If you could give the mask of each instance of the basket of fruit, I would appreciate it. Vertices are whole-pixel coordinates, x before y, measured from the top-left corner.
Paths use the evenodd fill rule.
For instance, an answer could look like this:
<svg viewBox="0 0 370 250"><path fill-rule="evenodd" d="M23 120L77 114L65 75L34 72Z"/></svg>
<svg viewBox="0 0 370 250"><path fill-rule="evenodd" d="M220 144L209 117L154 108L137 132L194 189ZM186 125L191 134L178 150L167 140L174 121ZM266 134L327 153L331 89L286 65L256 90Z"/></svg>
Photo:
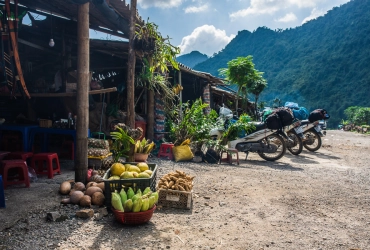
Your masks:
<svg viewBox="0 0 370 250"><path fill-rule="evenodd" d="M141 224L148 222L151 218L156 207L155 205L158 201L158 193L151 191L150 187L145 188L143 192L138 188L135 193L133 188L129 187L126 191L123 185L119 193L117 189L111 193L111 200L112 210L117 221L124 224L134 225Z"/></svg>
<svg viewBox="0 0 370 250"><path fill-rule="evenodd" d="M152 217L153 213L156 208L155 204L152 208L146 211L142 212L124 212L114 209L112 209L112 210L117 221L123 224L132 225L137 225L145 223L149 221Z"/></svg>

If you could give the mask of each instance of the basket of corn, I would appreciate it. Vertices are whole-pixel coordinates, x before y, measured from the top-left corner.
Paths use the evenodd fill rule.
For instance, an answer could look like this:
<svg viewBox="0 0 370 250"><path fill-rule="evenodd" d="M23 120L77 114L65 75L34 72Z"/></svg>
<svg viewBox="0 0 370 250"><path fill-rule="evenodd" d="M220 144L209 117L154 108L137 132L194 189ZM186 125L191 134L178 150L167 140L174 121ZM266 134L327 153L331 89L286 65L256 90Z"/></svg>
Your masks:
<svg viewBox="0 0 370 250"><path fill-rule="evenodd" d="M126 192L126 189L123 185L119 193L116 189L112 194L111 199L112 210L117 221L123 224L136 225L145 223L149 221L152 217L153 213L156 208L156 204L158 200L158 193L151 191L150 187L147 187L142 193L141 189L137 189L135 194L134 188L129 187Z"/></svg>

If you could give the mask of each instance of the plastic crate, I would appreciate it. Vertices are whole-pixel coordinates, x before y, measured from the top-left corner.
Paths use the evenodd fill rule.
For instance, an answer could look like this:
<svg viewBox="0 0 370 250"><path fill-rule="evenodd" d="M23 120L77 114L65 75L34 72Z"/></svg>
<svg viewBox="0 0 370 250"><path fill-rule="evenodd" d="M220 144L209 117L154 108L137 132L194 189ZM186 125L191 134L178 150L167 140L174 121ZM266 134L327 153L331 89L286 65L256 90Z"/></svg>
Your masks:
<svg viewBox="0 0 370 250"><path fill-rule="evenodd" d="M159 195L158 202L158 206L185 209L191 209L192 205L193 200L192 202L193 195L192 191L189 192L185 191L169 190L163 189L159 189L158 191Z"/></svg>
<svg viewBox="0 0 370 250"><path fill-rule="evenodd" d="M111 192L114 192L115 190L120 191L123 185L126 187L131 187L140 188L143 192L146 187L150 187L150 188L153 192L156 191L156 182L157 168L157 164L154 164L148 163L148 166L151 171L152 169L152 174L150 178L137 178L127 179L113 180L109 180L107 179L111 176L110 174L110 170L109 168L103 177L105 186L104 194L105 198L105 204L109 209L111 206ZM134 162L127 162L123 164L131 164L135 165L138 163Z"/></svg>

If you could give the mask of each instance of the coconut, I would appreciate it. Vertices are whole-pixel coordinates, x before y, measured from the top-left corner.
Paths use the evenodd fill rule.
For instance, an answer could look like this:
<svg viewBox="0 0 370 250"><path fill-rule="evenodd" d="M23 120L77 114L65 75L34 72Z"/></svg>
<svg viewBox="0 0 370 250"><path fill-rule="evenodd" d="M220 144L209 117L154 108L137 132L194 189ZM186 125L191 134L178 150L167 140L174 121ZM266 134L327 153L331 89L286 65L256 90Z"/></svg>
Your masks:
<svg viewBox="0 0 370 250"><path fill-rule="evenodd" d="M101 190L102 189L96 186L92 186L90 187L85 191L85 195L92 196L95 192L99 192L103 193L103 191Z"/></svg>
<svg viewBox="0 0 370 250"><path fill-rule="evenodd" d="M71 183L67 181L63 182L60 185L59 192L64 195L69 194L69 193L71 190Z"/></svg>
<svg viewBox="0 0 370 250"><path fill-rule="evenodd" d="M74 191L70 196L70 200L72 204L79 204L80 200L84 195L85 194L81 191Z"/></svg>
<svg viewBox="0 0 370 250"><path fill-rule="evenodd" d="M91 198L92 204L100 206L104 205L105 198L103 193L97 192L95 192L92 196Z"/></svg>
<svg viewBox="0 0 370 250"><path fill-rule="evenodd" d="M86 207L90 207L91 205L91 197L88 195L84 195L80 200L80 206Z"/></svg>
<svg viewBox="0 0 370 250"><path fill-rule="evenodd" d="M85 189L85 185L81 182L76 182L73 187L73 189L80 191L84 191Z"/></svg>

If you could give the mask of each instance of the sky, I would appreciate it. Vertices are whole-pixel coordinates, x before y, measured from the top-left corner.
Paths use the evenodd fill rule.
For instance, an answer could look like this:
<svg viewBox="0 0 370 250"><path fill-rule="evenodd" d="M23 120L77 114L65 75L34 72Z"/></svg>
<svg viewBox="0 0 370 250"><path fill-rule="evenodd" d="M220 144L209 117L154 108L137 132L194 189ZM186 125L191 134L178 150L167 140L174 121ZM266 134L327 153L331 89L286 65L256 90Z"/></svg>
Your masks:
<svg viewBox="0 0 370 250"><path fill-rule="evenodd" d="M344 4L351 0L137 0L137 7L139 14L144 21L152 22L158 25L158 29L163 38L169 36L172 45L179 46L181 50L181 54L187 54L193 51L198 51L209 56L222 50L238 33L238 31L247 30L252 32L258 28L264 26L273 30L280 29L294 28L303 24L308 21L324 15L334 7ZM125 0L128 4L131 1Z"/></svg>

